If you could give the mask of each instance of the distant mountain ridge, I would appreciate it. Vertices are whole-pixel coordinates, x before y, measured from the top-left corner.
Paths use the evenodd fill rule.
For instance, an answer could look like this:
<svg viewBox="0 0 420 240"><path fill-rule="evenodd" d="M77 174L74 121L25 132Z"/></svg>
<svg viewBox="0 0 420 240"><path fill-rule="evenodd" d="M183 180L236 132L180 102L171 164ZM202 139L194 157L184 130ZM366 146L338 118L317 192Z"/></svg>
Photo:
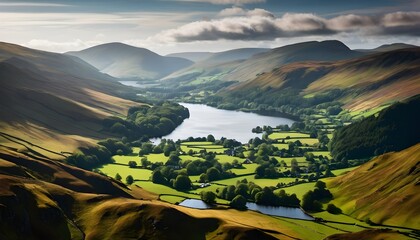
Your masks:
<svg viewBox="0 0 420 240"><path fill-rule="evenodd" d="M118 78L142 80L154 80L159 79L177 70L190 66L193 62L184 58L174 57L167 57L159 55L145 48L140 48L120 43L107 43L76 52L69 52L65 54L75 56L87 62L102 72Z"/></svg>
<svg viewBox="0 0 420 240"><path fill-rule="evenodd" d="M409 44L401 43L391 43L393 44L388 44L382 45L376 48L372 49L357 49L357 51L366 52L385 52L390 51L403 49L410 48L415 48L419 46Z"/></svg>
<svg viewBox="0 0 420 240"><path fill-rule="evenodd" d="M243 82L253 79L260 74L270 71L277 67L294 62L307 61L328 61L348 59L364 55L365 53L352 50L341 42L334 40L319 42L315 41L299 43L272 49L251 49L251 52L241 58L238 57L234 58L229 55L240 55L237 50L227 51L223 53L216 54L187 68L183 69L168 76L164 79L184 79L189 78L193 81L199 78L211 78L224 81L236 81Z"/></svg>

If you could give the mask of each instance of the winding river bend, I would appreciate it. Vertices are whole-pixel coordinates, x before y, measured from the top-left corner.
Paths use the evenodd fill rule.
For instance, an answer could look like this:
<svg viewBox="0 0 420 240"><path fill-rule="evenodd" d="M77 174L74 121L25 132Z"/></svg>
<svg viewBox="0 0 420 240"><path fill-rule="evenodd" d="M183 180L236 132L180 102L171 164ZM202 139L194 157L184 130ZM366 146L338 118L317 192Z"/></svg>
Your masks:
<svg viewBox="0 0 420 240"><path fill-rule="evenodd" d="M219 109L201 104L179 103L188 108L190 112L190 118L186 120L170 134L163 137L163 138L176 140L179 139L185 139L191 136L194 137L205 137L211 133L217 140L223 137L230 139L235 139L240 142L245 143L257 136L261 137L261 134L252 133L252 128L265 125L274 127L283 124L291 125L294 121L286 118L266 116L264 116L253 113L225 110Z"/></svg>

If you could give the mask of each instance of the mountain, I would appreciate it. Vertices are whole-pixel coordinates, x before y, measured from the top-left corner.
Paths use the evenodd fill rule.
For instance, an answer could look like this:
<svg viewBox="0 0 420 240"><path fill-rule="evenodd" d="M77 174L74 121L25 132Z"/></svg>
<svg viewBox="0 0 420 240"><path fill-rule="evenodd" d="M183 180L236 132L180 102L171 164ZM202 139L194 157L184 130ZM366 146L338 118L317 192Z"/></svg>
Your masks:
<svg viewBox="0 0 420 240"><path fill-rule="evenodd" d="M252 211L220 210L198 210L170 204L157 200L158 196L133 185L130 188L120 182L104 176L70 166L54 160L31 158L0 145L0 216L1 220L0 229L0 239L26 239L30 240L43 239L71 240L94 239L157 239L161 240L170 239L260 239L264 240L285 239L296 239L289 235L298 235L297 231L291 226L278 224L278 220Z"/></svg>
<svg viewBox="0 0 420 240"><path fill-rule="evenodd" d="M363 55L362 54L349 48L341 42L334 40L318 42L316 41L299 43L273 49L266 53L257 55L248 59L242 63L233 71L229 75L225 77L225 80L238 81L244 81L252 79L262 73L271 71L275 68L290 63L306 61L334 61L353 58L356 57Z"/></svg>
<svg viewBox="0 0 420 240"><path fill-rule="evenodd" d="M348 214L356 218L379 224L418 228L420 207L419 203L420 199L420 181L420 166L419 162L420 156L420 143L399 152L393 152L382 155L366 163L360 167L342 176L334 178L327 182L328 187L334 197L333 203L341 208L345 214Z"/></svg>
<svg viewBox="0 0 420 240"><path fill-rule="evenodd" d="M310 97L319 94L338 89L347 93L346 95L339 100L345 104L345 108L355 110L362 110L372 108L382 104L405 99L420 93L420 82L417 80L420 75L420 48L412 48L398 50L382 53L378 53L351 59L331 62L309 61L297 62L284 65L279 65L271 71L264 73L249 81L237 84L228 89L227 94L258 88L263 89L270 89L271 94L289 88L294 89L304 96Z"/></svg>
<svg viewBox="0 0 420 240"><path fill-rule="evenodd" d="M174 53L166 55L166 57L175 57L187 59L193 62L196 62L201 61L213 55L215 53L207 52L183 52L179 53Z"/></svg>
<svg viewBox="0 0 420 240"><path fill-rule="evenodd" d="M6 43L0 43L0 127L1 133L0 144L30 152L36 147L39 151L48 156L63 157L58 154L43 150L42 148L71 152L79 146L92 143L95 139L99 139L108 136L101 132L103 119L112 116L125 116L129 107L139 105L139 104L123 98L129 97L132 90L118 83L111 77L99 72L95 68L75 57L54 53L44 52Z"/></svg>
<svg viewBox="0 0 420 240"><path fill-rule="evenodd" d="M364 53L351 50L345 45L338 41L333 40L329 41L317 42L317 41L294 44L272 49L255 49L251 50L251 54L244 54L240 52L230 51L220 54L216 54L209 58L190 67L170 75L165 79L183 79L188 78L192 81L201 78L211 78L216 80L231 81L237 81L242 82L253 79L260 74L271 71L275 68L290 63L304 61L328 61L348 59L355 57L362 56Z"/></svg>
<svg viewBox="0 0 420 240"><path fill-rule="evenodd" d="M184 58L174 57L167 57L161 56L147 49L134 47L120 43L110 43L106 44L100 45L76 52L67 52L68 55L76 56L94 66L102 72L118 78L131 79L143 79L152 80L159 79L171 73L183 68L190 66L193 62Z"/></svg>
<svg viewBox="0 0 420 240"><path fill-rule="evenodd" d="M401 43L394 43L392 44L388 44L382 45L376 48L372 49L359 49L356 51L369 52L384 52L403 49L410 48L414 48L419 46L409 44Z"/></svg>
<svg viewBox="0 0 420 240"><path fill-rule="evenodd" d="M221 78L227 74L234 69L241 62L257 54L263 53L268 51L271 49L263 48L243 48L239 49L235 49L211 54L211 55L206 58L196 62L196 63L189 67L173 73L164 79L176 79L178 78L183 80L186 78L190 78L191 80L208 77Z"/></svg>

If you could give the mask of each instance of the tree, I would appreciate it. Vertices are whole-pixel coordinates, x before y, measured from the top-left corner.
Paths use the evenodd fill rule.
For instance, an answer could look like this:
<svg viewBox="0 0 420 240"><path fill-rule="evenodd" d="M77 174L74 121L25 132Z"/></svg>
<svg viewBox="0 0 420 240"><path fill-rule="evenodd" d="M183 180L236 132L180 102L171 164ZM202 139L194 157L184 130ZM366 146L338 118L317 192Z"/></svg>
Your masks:
<svg viewBox="0 0 420 240"><path fill-rule="evenodd" d="M211 204L215 203L216 195L214 192L210 191L202 191L200 194L201 200L207 203Z"/></svg>
<svg viewBox="0 0 420 240"><path fill-rule="evenodd" d="M157 184L161 184L165 185L167 182L166 178L163 175L159 170L155 170L152 174L151 178L152 182Z"/></svg>
<svg viewBox="0 0 420 240"><path fill-rule="evenodd" d="M142 159L141 157L141 164L143 168L147 168L148 166L152 164L150 161L149 162L147 157L143 157Z"/></svg>
<svg viewBox="0 0 420 240"><path fill-rule="evenodd" d="M121 181L122 178L120 174L118 172L115 177L115 178L117 181Z"/></svg>
<svg viewBox="0 0 420 240"><path fill-rule="evenodd" d="M304 210L316 212L322 211L322 205L319 201L315 199L314 192L311 190L304 194L304 195L302 199L302 207Z"/></svg>
<svg viewBox="0 0 420 240"><path fill-rule="evenodd" d="M175 180L173 184L173 187L178 190L182 191L186 191L191 189L191 181L188 176L184 175L178 175Z"/></svg>
<svg viewBox="0 0 420 240"><path fill-rule="evenodd" d="M131 185L134 181L133 177L130 175L129 174L126 178L126 183L129 185Z"/></svg>
<svg viewBox="0 0 420 240"><path fill-rule="evenodd" d="M215 139L213 135L209 134L207 137L207 141L211 142L215 142Z"/></svg>
<svg viewBox="0 0 420 240"><path fill-rule="evenodd" d="M326 209L329 213L334 214L341 214L342 212L342 210L334 205L335 204L328 204L327 209Z"/></svg>
<svg viewBox="0 0 420 240"><path fill-rule="evenodd" d="M128 164L129 167L132 168L136 168L137 164L135 161L129 161Z"/></svg>
<svg viewBox="0 0 420 240"><path fill-rule="evenodd" d="M220 178L220 172L217 168L213 167L212 167L210 168L206 171L206 174L209 182L213 181L221 179Z"/></svg>
<svg viewBox="0 0 420 240"><path fill-rule="evenodd" d="M201 173L203 174L200 174L199 178L199 182L202 183L204 183L208 181L207 175L205 173Z"/></svg>
<svg viewBox="0 0 420 240"><path fill-rule="evenodd" d="M242 195L238 195L234 197L230 203L230 206L233 208L243 210L247 208L246 205L247 201Z"/></svg>

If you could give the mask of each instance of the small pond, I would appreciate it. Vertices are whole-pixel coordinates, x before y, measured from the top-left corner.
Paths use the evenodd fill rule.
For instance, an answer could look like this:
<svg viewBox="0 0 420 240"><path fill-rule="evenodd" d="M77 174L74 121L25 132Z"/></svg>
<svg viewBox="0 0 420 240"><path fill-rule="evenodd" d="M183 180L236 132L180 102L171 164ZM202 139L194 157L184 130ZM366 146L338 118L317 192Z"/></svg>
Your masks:
<svg viewBox="0 0 420 240"><path fill-rule="evenodd" d="M248 207L248 210L252 210L260 212L264 214L275 216L292 218L297 219L310 220L314 220L312 217L304 213L300 208L282 207L278 207L259 205L255 203L249 202L245 205ZM207 209L212 208L212 205L207 204L201 200L193 199L187 199L183 201L178 205L182 206L199 209Z"/></svg>

